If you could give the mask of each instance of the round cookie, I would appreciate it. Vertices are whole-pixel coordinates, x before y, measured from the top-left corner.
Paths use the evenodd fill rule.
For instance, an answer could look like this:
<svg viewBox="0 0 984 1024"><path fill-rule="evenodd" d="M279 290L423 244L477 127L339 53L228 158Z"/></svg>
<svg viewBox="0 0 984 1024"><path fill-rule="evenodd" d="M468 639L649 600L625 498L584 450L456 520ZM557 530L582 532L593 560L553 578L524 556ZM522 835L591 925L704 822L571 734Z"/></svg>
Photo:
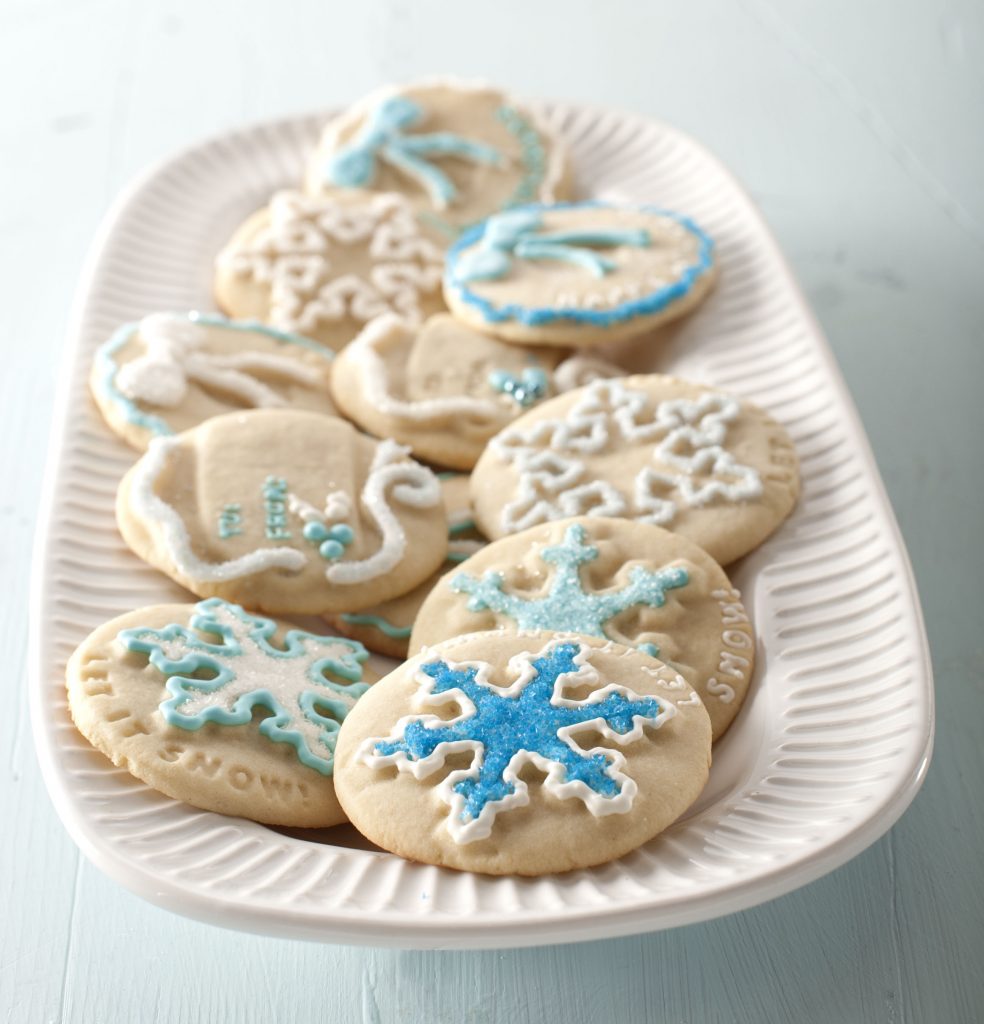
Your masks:
<svg viewBox="0 0 984 1024"><path fill-rule="evenodd" d="M392 441L375 442L341 419L302 411L252 410L216 417L181 435L157 438L121 481L117 497L117 521L124 540L139 556L199 596L216 596L274 614L354 611L407 592L436 572L447 552L447 525L436 475L408 458L406 449Z"/></svg>
<svg viewBox="0 0 984 1024"><path fill-rule="evenodd" d="M232 316L259 319L281 330L299 332L337 350L347 344L370 319L390 311L415 322L444 308L440 293L444 251L425 238L409 204L398 195L352 191L315 199L293 191L280 191L273 196L268 206L254 213L237 230L217 258L214 291L219 307Z"/></svg>
<svg viewBox="0 0 984 1024"><path fill-rule="evenodd" d="M537 875L591 866L613 860L647 842L677 819L703 790L710 764L710 722L698 697L678 673L641 652L607 641L570 634L494 632L467 635L430 648L389 674L368 692L344 723L336 749L336 793L353 824L375 844L415 861L493 874Z"/></svg>
<svg viewBox="0 0 984 1024"><path fill-rule="evenodd" d="M578 386L597 376L620 376L623 371L610 363L577 355L563 361L563 350L547 348L520 348L476 331L447 314L437 314L418 328L390 314L373 320L339 355L333 367L332 390L336 403L354 423L378 437L390 437L410 446L416 457L464 471L475 465L489 439L536 403L568 386Z"/></svg>
<svg viewBox="0 0 984 1024"><path fill-rule="evenodd" d="M327 190L355 187L403 194L434 238L446 243L464 228L502 209L535 201L552 202L569 197L572 189L566 149L530 109L488 84L443 78L378 89L327 123L318 146L308 164L305 188L313 196Z"/></svg>
<svg viewBox="0 0 984 1024"><path fill-rule="evenodd" d="M402 659L406 658L411 631L421 605L444 574L458 564L466 560L486 543L475 526L470 503L468 475L445 473L440 476L441 494L448 522L448 551L445 562L436 573L410 592L358 612L350 612L326 616L326 622L339 633L357 640L376 653Z"/></svg>
<svg viewBox="0 0 984 1024"><path fill-rule="evenodd" d="M91 391L108 426L135 448L144 450L152 437L181 432L217 415L245 407L270 408L291 407L329 414L336 412L330 397L329 384L332 351L302 336L283 332L254 321L234 321L218 315L193 312L185 314L155 313L121 327L96 353L90 377Z"/></svg>
<svg viewBox="0 0 984 1024"><path fill-rule="evenodd" d="M129 612L97 628L77 649L66 667L70 711L80 732L115 764L164 794L208 810L283 826L326 827L346 820L333 788L334 750L339 726L374 676L363 666L368 653L354 641L312 634L245 612L242 608L214 598L194 605L160 605Z"/></svg>
<svg viewBox="0 0 984 1024"><path fill-rule="evenodd" d="M526 207L499 214L464 233L448 252L443 291L448 307L462 321L513 343L583 347L628 338L648 331L693 309L709 291L716 273L711 240L687 217L654 207L631 207L595 202Z"/></svg>
<svg viewBox="0 0 984 1024"><path fill-rule="evenodd" d="M462 634L496 629L573 631L612 640L642 650L679 671L700 696L709 712L715 741L727 730L743 703L754 664L755 642L748 615L724 571L695 543L650 524L606 518L586 518L547 523L491 543L437 583L419 610L409 645L410 653Z"/></svg>
<svg viewBox="0 0 984 1024"><path fill-rule="evenodd" d="M782 427L757 406L724 393L667 376L647 375L595 382L533 408L491 441L472 474L472 500L481 531L494 539L541 523L578 516L622 517L665 527L698 543L723 566L761 544L791 512L799 492L798 460L792 441Z"/></svg>

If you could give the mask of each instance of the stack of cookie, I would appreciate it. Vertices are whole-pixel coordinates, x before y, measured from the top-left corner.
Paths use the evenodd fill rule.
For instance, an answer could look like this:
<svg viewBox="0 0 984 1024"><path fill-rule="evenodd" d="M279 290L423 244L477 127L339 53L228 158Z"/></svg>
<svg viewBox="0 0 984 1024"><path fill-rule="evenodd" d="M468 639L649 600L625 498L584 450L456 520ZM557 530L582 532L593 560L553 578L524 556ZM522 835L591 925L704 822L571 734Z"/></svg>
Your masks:
<svg viewBox="0 0 984 1024"><path fill-rule="evenodd" d="M215 295L222 313L153 313L120 329L96 354L91 389L108 426L143 453L120 482L116 513L122 537L135 554L197 596L199 602L135 609L97 629L78 649L67 668L71 710L81 732L116 763L172 798L270 824L323 828L348 820L377 845L413 860L488 873L542 874L608 862L656 836L694 802L707 780L712 746L737 715L752 678L756 640L740 597L722 567L758 546L789 515L798 494L797 456L783 428L753 405L705 386L661 375L625 376L606 344L646 332L697 307L714 283L713 243L685 212L572 200L574 174L566 150L532 111L490 86L440 80L376 92L327 124L300 189L278 192L237 230L216 258ZM367 666L368 649L401 661L381 679ZM308 615L304 630L282 617Z"/></svg>

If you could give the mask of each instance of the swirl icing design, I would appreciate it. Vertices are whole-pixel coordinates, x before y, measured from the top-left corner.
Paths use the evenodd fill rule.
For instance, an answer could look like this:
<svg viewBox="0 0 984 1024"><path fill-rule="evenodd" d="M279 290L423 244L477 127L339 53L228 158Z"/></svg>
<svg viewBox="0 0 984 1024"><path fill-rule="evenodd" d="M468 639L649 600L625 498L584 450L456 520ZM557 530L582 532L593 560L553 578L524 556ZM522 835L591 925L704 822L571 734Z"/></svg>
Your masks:
<svg viewBox="0 0 984 1024"><path fill-rule="evenodd" d="M563 418L540 420L526 427L519 425L501 432L489 444L490 451L515 468L519 475L515 496L501 511L501 526L505 532L517 532L546 521L583 515L626 517L668 527L681 509L753 500L763 495L763 484L758 470L738 462L724 446L729 426L740 415L740 403L731 396L709 392L696 400L670 399L653 404L647 393L629 388L616 378L591 383ZM626 493L609 480L593 478L584 457L605 452L618 438L633 444L653 442L653 465L641 468Z"/></svg>

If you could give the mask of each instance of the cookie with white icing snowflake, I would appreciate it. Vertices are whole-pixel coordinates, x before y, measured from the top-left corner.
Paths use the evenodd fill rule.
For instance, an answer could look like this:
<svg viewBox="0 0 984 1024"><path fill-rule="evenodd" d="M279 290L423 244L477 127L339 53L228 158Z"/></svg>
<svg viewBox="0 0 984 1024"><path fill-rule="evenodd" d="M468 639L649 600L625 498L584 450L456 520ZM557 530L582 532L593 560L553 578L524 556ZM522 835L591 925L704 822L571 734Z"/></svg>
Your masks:
<svg viewBox="0 0 984 1024"><path fill-rule="evenodd" d="M497 629L574 631L638 648L675 668L700 695L710 716L715 741L727 730L743 703L754 664L755 642L748 615L724 571L702 548L685 538L649 524L621 519L583 518L543 524L489 544L436 583L418 613L409 646L410 653L461 634Z"/></svg>
<svg viewBox="0 0 984 1024"><path fill-rule="evenodd" d="M757 406L722 392L666 376L648 375L598 381L539 405L492 439L472 474L472 498L478 524L487 537L497 538L546 522L578 516L622 517L660 526L694 540L723 566L760 545L793 510L799 491L798 461L792 441L783 427Z"/></svg>
<svg viewBox="0 0 984 1024"><path fill-rule="evenodd" d="M294 408L329 414L336 412L328 389L333 351L307 338L278 330L254 321L234 321L218 315L194 313L183 314L157 313L121 327L97 351L90 377L91 390L107 425L134 447L144 450L151 438L181 432L217 415L242 408Z"/></svg>
<svg viewBox="0 0 984 1024"><path fill-rule="evenodd" d="M413 206L432 237L446 244L463 229L502 209L537 201L553 202L570 197L571 179L566 149L534 111L488 84L445 79L432 79L378 89L329 122L308 165L305 190L316 196L327 190L354 187L402 194Z"/></svg>
<svg viewBox="0 0 984 1024"><path fill-rule="evenodd" d="M368 652L354 641L311 633L245 612L241 607L213 598L194 605L160 605L131 611L97 628L78 648L67 665L68 704L77 727L91 743L117 765L164 794L208 810L283 826L326 827L346 820L333 788L334 752L339 726L375 677L364 665Z"/></svg>
<svg viewBox="0 0 984 1024"><path fill-rule="evenodd" d="M692 310L707 295L716 274L712 240L688 217L652 206L630 207L598 202L583 202L521 208L496 215L464 233L448 252L443 294L451 311L463 321L513 343L584 347L639 335Z"/></svg>
<svg viewBox="0 0 984 1024"><path fill-rule="evenodd" d="M415 861L492 874L538 875L591 866L618 858L657 836L692 804L706 783L710 762L711 725L701 700L678 672L647 655L607 640L571 634L497 632L471 634L428 648L374 685L344 722L336 749L336 793L352 823L375 844Z"/></svg>
<svg viewBox="0 0 984 1024"><path fill-rule="evenodd" d="M409 203L398 195L353 191L315 198L293 191L281 191L240 226L217 258L214 288L218 305L231 316L258 319L278 329L303 334L338 351L372 318L390 311L415 322L444 308L440 289L444 251L425 237Z"/></svg>
<svg viewBox="0 0 984 1024"><path fill-rule="evenodd" d="M443 575L471 556L485 544L485 540L476 529L470 503L468 475L448 473L440 476L441 491L448 522L448 551L446 559L436 574L408 593L356 613L344 613L326 616L326 621L341 634L354 638L376 653L402 659L406 657L411 631L421 606Z"/></svg>
<svg viewBox="0 0 984 1024"><path fill-rule="evenodd" d="M436 464L466 470L474 465L489 439L529 408L553 394L587 383L590 379L622 375L621 369L603 360L579 356L564 359L564 350L513 346L475 330L446 314L438 314L417 327L389 314L372 321L339 355L333 367L332 389L336 404L356 424L378 437L390 437L410 446L416 456Z"/></svg>
<svg viewBox="0 0 984 1024"><path fill-rule="evenodd" d="M411 460L405 448L392 441L375 442L338 417L289 410L252 410L218 416L183 434L156 438L121 482L117 498L117 520L124 539L134 552L200 597L218 596L272 614L355 611L407 592L432 575L442 563L447 550L447 527L438 480L432 471Z"/></svg>

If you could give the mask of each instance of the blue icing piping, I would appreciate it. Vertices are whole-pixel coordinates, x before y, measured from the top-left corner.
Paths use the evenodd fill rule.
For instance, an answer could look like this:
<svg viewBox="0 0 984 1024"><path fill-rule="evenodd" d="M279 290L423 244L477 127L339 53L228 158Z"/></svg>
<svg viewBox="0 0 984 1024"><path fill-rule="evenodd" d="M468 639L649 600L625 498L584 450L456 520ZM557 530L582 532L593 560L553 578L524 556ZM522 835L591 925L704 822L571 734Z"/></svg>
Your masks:
<svg viewBox="0 0 984 1024"><path fill-rule="evenodd" d="M555 567L548 594L538 598L527 598L503 591L503 574L490 570L479 579L462 572L452 578L449 585L454 592L469 594L468 609L475 612L486 610L512 618L520 630L568 631L609 638L604 628L606 622L630 608L639 605L658 608L666 603L666 591L689 584L689 575L684 567L667 567L654 572L642 566L634 566L629 575L629 583L616 593L586 593L580 577L580 566L599 558L597 546L584 543L586 532L580 524L573 524L566 529L562 544L543 548L539 558Z"/></svg>
<svg viewBox="0 0 984 1024"><path fill-rule="evenodd" d="M326 178L329 183L344 187L361 187L371 183L376 176L376 159L383 160L420 184L428 193L435 208L444 209L457 198L457 190L449 177L425 158L429 156L454 156L484 164L501 165L502 157L497 148L447 132L404 134L404 130L417 124L425 117L423 107L406 97L394 96L382 101L369 115L365 124L354 140L331 157L326 168Z"/></svg>
<svg viewBox="0 0 984 1024"><path fill-rule="evenodd" d="M714 243L689 217L654 206L634 207L643 212L672 219L697 238L699 245L697 262L687 267L679 279L645 296L622 303L609 310L600 310L560 307L530 307L512 303L499 306L476 294L458 276L458 265L463 253L483 240L487 227L494 217L465 231L446 253L445 288L463 302L475 308L487 323L514 321L530 326L539 326L563 321L606 327L659 312L688 293L697 279L711 269ZM559 203L554 205L536 204L509 212L509 217L522 213L537 216L554 209L589 208L619 208L611 204L594 201L588 202ZM489 258L485 254L495 252L490 249L480 250L482 264L486 272L480 279L490 279L496 275L489 273L493 263L498 266L504 253L495 253Z"/></svg>
<svg viewBox="0 0 984 1024"><path fill-rule="evenodd" d="M356 700L369 688L360 679L368 653L359 642L292 629L285 634L283 649L269 643L278 626L272 620L249 614L239 606L214 597L198 603L188 627L172 624L161 629L135 628L122 630L116 639L128 650L148 655L152 666L167 677L165 687L171 696L160 705L160 712L170 725L195 732L209 722L232 727L251 723L254 708L263 708L272 713L259 723L259 733L271 741L292 745L300 762L326 776L333 774L334 750L340 724ZM239 677L275 679L268 686L235 685ZM206 706L191 715L180 709L191 701ZM319 648L341 648L342 654L323 655ZM256 672L267 658L271 663L268 670ZM326 673L347 681L344 685L327 678ZM207 679L198 676L201 671L212 673Z"/></svg>

